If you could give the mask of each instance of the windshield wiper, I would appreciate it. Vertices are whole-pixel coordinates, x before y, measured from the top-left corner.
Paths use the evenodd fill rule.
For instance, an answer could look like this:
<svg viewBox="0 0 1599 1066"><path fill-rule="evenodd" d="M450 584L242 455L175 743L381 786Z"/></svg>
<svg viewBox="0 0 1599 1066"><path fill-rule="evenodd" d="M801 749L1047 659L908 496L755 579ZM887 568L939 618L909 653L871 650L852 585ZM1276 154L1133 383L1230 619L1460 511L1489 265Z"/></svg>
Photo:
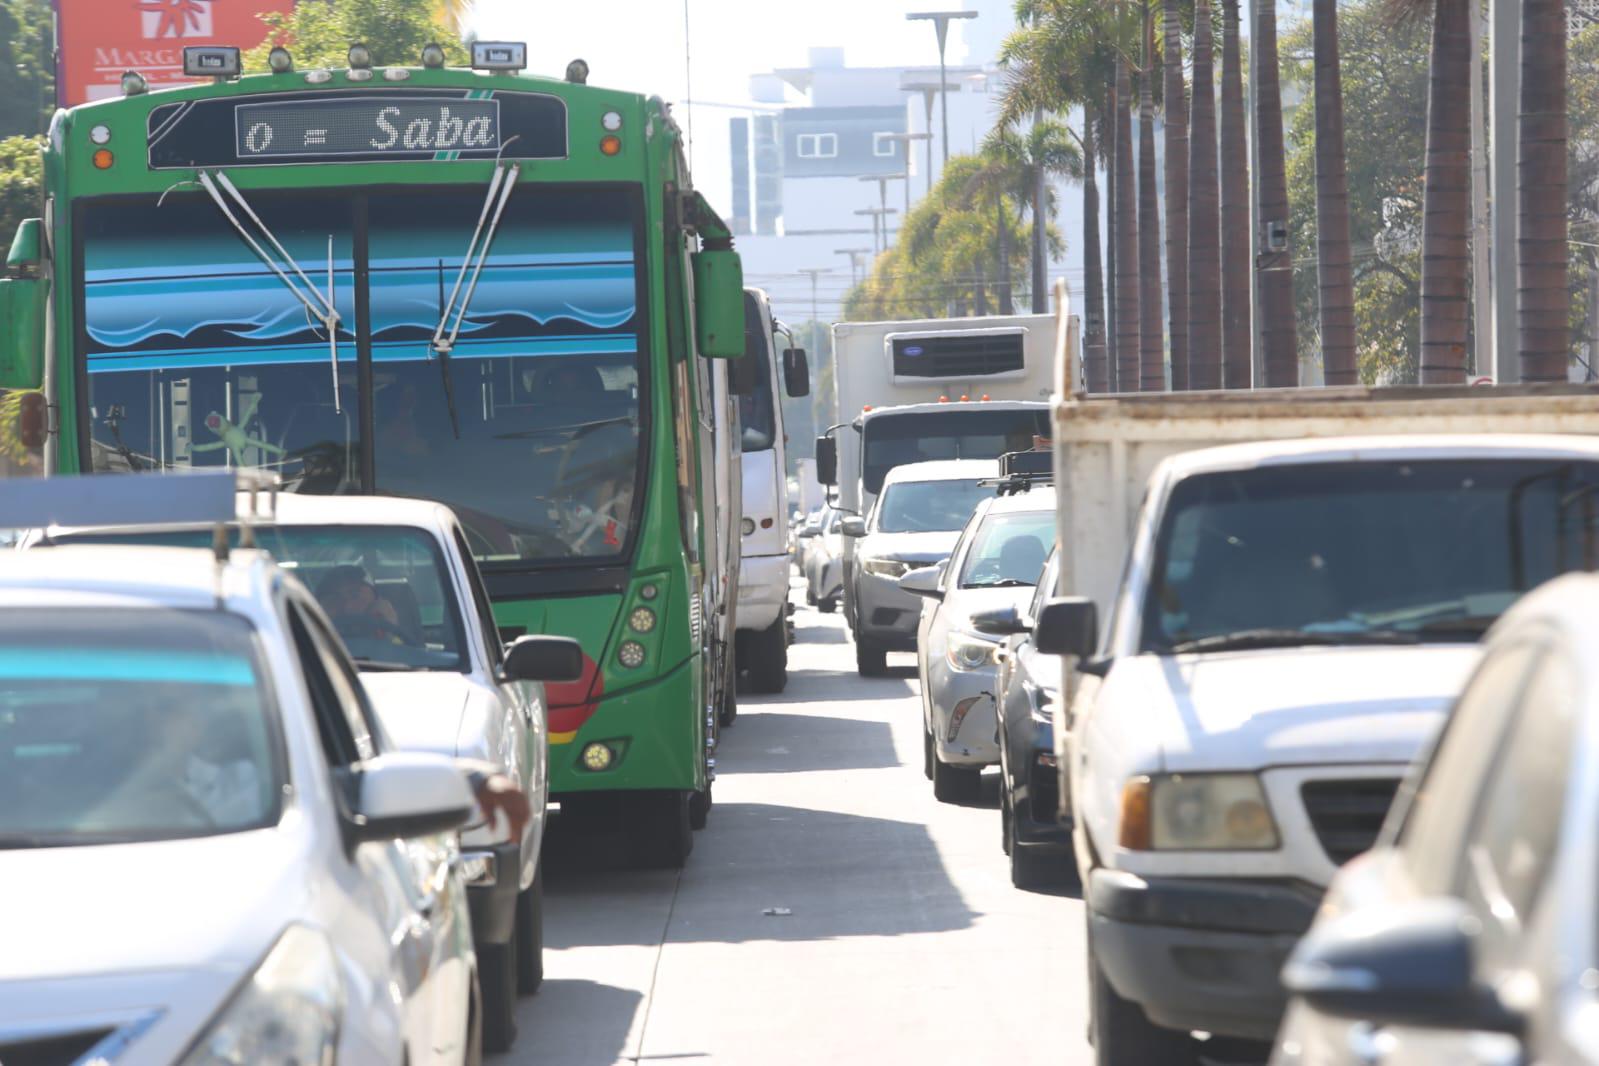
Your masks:
<svg viewBox="0 0 1599 1066"><path fill-rule="evenodd" d="M376 660L359 657L352 657L353 662L357 665L360 670L375 672L411 672L422 668L407 664L389 661Z"/></svg>
<svg viewBox="0 0 1599 1066"><path fill-rule="evenodd" d="M1415 627L1412 632L1425 636L1456 635L1468 635L1474 638L1482 636L1497 620L1497 616L1483 615L1465 615L1438 619Z"/></svg>
<svg viewBox="0 0 1599 1066"><path fill-rule="evenodd" d="M496 166L478 221L448 300L442 308L430 347L439 360L446 402L455 438L460 439L458 419L450 373L450 358L510 195L520 174L520 164L514 164L507 168L501 164ZM455 319L446 338L445 331L453 311ZM467 287L463 298L462 293L463 282Z"/></svg>
<svg viewBox="0 0 1599 1066"><path fill-rule="evenodd" d="M962 589L990 588L1037 587L1034 583L1016 579L1005 578L993 581L970 583L962 585Z"/></svg>
<svg viewBox="0 0 1599 1066"><path fill-rule="evenodd" d="M324 328L329 338L334 410L342 414L338 373L337 329L340 319L335 306L333 239L330 233L328 244L327 293L321 293L282 244L251 207L224 172L219 169L214 176L201 169L198 173L199 183L246 243ZM228 204L230 197L250 220L283 262L304 285L303 289L249 231Z"/></svg>
<svg viewBox="0 0 1599 1066"><path fill-rule="evenodd" d="M1414 634L1391 630L1374 630L1339 632L1319 632L1290 628L1259 628L1243 630L1173 643L1167 650L1171 653L1186 653L1305 646L1329 646L1359 644L1413 644L1419 641Z"/></svg>

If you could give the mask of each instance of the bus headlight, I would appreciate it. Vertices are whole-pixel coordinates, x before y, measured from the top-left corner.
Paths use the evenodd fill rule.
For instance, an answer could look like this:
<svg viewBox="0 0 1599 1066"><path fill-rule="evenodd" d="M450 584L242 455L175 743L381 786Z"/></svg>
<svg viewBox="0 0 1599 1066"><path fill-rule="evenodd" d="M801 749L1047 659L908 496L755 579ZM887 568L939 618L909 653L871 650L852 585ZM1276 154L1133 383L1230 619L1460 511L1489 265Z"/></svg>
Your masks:
<svg viewBox="0 0 1599 1066"><path fill-rule="evenodd" d="M1260 779L1252 773L1218 774L1177 774L1135 778L1126 783L1122 798L1120 845L1131 850L1274 850L1280 845L1278 833Z"/></svg>
<svg viewBox="0 0 1599 1066"><path fill-rule="evenodd" d="M628 640L622 643L618 651L618 660L622 666L630 669L640 667L645 659L645 648L640 642Z"/></svg>
<svg viewBox="0 0 1599 1066"><path fill-rule="evenodd" d="M861 565L864 572L892 579L896 579L902 576L910 570L913 564L903 560L888 558L879 557L863 559Z"/></svg>
<svg viewBox="0 0 1599 1066"><path fill-rule="evenodd" d="M994 641L983 639L971 634L952 632L949 637L946 652L946 658L952 668L958 671L970 671L997 665L1000 645Z"/></svg>

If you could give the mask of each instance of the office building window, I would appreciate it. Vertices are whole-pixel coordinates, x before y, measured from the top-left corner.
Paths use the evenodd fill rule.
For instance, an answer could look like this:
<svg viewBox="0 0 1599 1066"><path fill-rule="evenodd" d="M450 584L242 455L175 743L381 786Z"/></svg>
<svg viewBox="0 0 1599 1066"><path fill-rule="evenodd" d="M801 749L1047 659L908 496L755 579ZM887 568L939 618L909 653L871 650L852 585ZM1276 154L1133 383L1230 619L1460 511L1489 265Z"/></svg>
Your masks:
<svg viewBox="0 0 1599 1066"><path fill-rule="evenodd" d="M890 132L878 132L874 134L873 147L874 156L881 157L894 157L896 153L895 133Z"/></svg>
<svg viewBox="0 0 1599 1066"><path fill-rule="evenodd" d="M837 135L832 133L800 134L796 137L796 150L798 158L835 158L838 153Z"/></svg>

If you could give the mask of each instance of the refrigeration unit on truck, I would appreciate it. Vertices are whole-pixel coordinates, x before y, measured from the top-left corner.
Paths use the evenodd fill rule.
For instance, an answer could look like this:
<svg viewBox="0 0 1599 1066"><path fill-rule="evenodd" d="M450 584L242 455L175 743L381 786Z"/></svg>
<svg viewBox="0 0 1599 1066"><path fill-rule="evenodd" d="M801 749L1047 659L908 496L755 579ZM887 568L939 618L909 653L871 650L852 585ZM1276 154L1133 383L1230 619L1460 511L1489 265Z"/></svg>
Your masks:
<svg viewBox="0 0 1599 1066"><path fill-rule="evenodd" d="M1061 596L1042 607L1035 632L1040 649L1068 656L1054 724L1062 819L1070 824L1086 902L1091 1028L1099 1064L1198 1062L1191 1031L1252 1040L1271 1038L1284 1006L1278 976L1287 951L1304 932L1336 867L1372 844L1406 769L1428 743L1476 662L1481 633L1523 592L1566 570L1594 568L1599 552L1599 391L1579 385L1496 388L1327 388L1090 397L1065 389L1053 411ZM1063 381L1075 382L1076 350L1067 331L1062 353Z"/></svg>
<svg viewBox="0 0 1599 1066"><path fill-rule="evenodd" d="M800 398L810 393L805 351L794 346L788 329L775 319L766 292L748 287L744 290L746 354L741 368L748 377L739 399L741 422L742 511L739 528L741 556L738 584L735 659L739 672L747 674L752 692L779 693L787 681L787 607L789 587L790 552L786 467L786 441L781 404L782 394Z"/></svg>
<svg viewBox="0 0 1599 1066"><path fill-rule="evenodd" d="M844 535L843 583L845 618L858 641L863 623L856 610L856 544L887 472L900 465L936 460L995 459L1007 452L1028 450L1048 434L1048 398L1053 383L1054 317L1047 314L865 323L847 322L833 325L835 395L838 423L816 442L817 469L820 482L835 489ZM875 662L879 648L913 649L917 618L912 611L903 618L885 619L870 639L877 645L868 659Z"/></svg>

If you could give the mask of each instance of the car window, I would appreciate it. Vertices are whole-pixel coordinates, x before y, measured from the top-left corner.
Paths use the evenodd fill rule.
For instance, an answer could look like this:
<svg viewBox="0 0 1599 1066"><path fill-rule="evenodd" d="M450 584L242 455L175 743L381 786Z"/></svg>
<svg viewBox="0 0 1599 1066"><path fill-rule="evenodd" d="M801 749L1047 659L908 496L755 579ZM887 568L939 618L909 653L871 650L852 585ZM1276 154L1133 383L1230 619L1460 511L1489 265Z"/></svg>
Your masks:
<svg viewBox="0 0 1599 1066"><path fill-rule="evenodd" d="M1035 620L1041 612L1044 603L1056 595L1060 563L1059 551L1052 551L1048 558L1029 608L1029 614Z"/></svg>
<svg viewBox="0 0 1599 1066"><path fill-rule="evenodd" d="M1453 891L1466 828L1503 729L1518 702L1528 674L1542 653L1538 644L1522 642L1491 650L1461 694L1417 783L1407 785L1398 805L1403 822L1398 839L1412 877L1421 893L1436 895Z"/></svg>
<svg viewBox="0 0 1599 1066"><path fill-rule="evenodd" d="M971 546L962 562L959 582L960 588L1035 586L1040 578L1054 535L1055 515L1053 511L992 514L985 518L971 537Z"/></svg>
<svg viewBox="0 0 1599 1066"><path fill-rule="evenodd" d="M872 525L874 530L884 532L947 532L963 529L978 503L993 495L993 488L982 484L979 480L952 479L931 481L902 481L887 485L878 501Z"/></svg>
<svg viewBox="0 0 1599 1066"><path fill-rule="evenodd" d="M376 749L364 711L359 682L331 641L332 637L295 598L288 601L289 625L311 696L319 731L329 763L336 768L374 757Z"/></svg>
<svg viewBox="0 0 1599 1066"><path fill-rule="evenodd" d="M1484 963L1492 967L1513 945L1534 907L1553 860L1561 830L1574 741L1578 689L1571 668L1558 652L1544 654L1525 684L1503 741L1491 746L1499 757L1485 779L1466 838L1465 855L1458 872L1460 893L1484 920Z"/></svg>
<svg viewBox="0 0 1599 1066"><path fill-rule="evenodd" d="M462 558L468 574L469 589L473 602L476 622L480 627L491 667L499 667L503 657L503 646L497 623L492 614L491 601L474 558L468 548L461 530L457 527L453 531L453 538Z"/></svg>

